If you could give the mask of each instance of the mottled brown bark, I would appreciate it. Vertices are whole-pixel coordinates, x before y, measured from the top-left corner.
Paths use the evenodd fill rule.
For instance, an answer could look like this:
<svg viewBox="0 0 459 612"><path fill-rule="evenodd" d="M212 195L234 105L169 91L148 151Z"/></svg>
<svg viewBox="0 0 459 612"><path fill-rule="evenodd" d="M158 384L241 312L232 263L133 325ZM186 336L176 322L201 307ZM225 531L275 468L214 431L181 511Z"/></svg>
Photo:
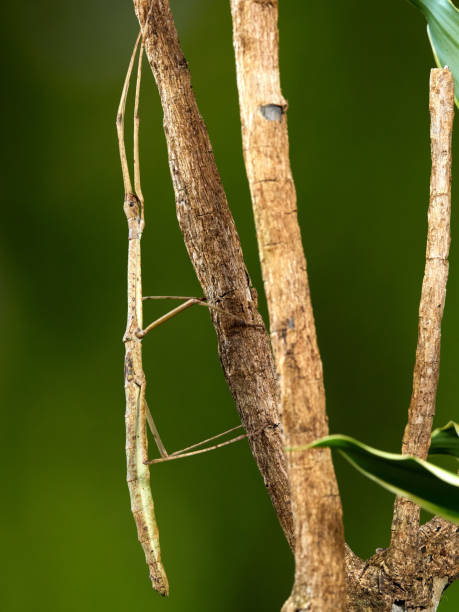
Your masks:
<svg viewBox="0 0 459 612"><path fill-rule="evenodd" d="M304 255L297 215L296 195L290 167L286 112L287 104L281 93L278 60L278 1L231 0L233 29L245 164L252 198L263 277L270 318L270 333L280 383L283 436L286 447L298 447L328 433L321 359L318 348ZM295 529L295 582L291 596L282 609L286 612L295 612L299 610L343 610L345 587L344 556L344 541L341 504L329 449L289 451L287 461Z"/></svg>
<svg viewBox="0 0 459 612"><path fill-rule="evenodd" d="M262 434L249 437L249 442L288 541L293 543L293 531L285 456L278 426L278 391L269 339L257 308L257 294L252 285L244 263L239 239L221 182L204 122L199 112L191 85L190 74L180 46L169 5L168 0L134 0L135 9L144 37L146 53L158 87L164 115L164 128L168 148L170 169L176 198L177 216L188 252L208 302L247 321L252 326L246 326L234 317L228 316L214 310L209 311L217 334L219 354L225 376L248 434L253 434L265 426Z"/></svg>
<svg viewBox="0 0 459 612"><path fill-rule="evenodd" d="M420 301L418 335L412 394L401 452L425 459L429 449L439 375L440 358L441 326L445 301L449 262L451 198L452 135L454 111L454 83L449 68L432 70L430 79L431 147L432 166L430 184L430 198L428 214L428 229L425 270ZM417 563L417 542L419 526L419 506L403 498L396 498L392 528L391 552L392 562L397 566L405 566L408 573L415 571Z"/></svg>
<svg viewBox="0 0 459 612"><path fill-rule="evenodd" d="M420 528L418 532L416 555L417 560L413 571L407 573L404 564L395 569L388 549L379 549L366 563L355 557L347 561L347 602L346 609L352 612L359 612L376 610L386 612L435 612L445 589L459 577L459 527L436 517Z"/></svg>

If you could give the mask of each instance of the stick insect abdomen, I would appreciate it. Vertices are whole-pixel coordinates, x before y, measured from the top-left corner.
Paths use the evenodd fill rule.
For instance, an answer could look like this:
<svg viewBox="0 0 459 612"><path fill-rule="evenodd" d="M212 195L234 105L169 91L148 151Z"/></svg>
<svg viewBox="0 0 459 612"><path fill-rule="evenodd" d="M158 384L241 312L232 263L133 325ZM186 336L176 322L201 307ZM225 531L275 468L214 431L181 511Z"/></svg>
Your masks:
<svg viewBox="0 0 459 612"><path fill-rule="evenodd" d="M135 520L139 540L143 548L151 579L153 588L164 596L168 595L169 589L167 577L161 559L158 530L155 516L153 499L151 494L149 468L144 462L148 459L146 424L145 382L129 375L132 359L137 360L140 352L140 347L132 347L137 356L132 354L128 344L141 342L128 340L126 344L126 369L128 373L126 377L125 387L126 395L126 433L127 479L131 501L131 509Z"/></svg>
<svg viewBox="0 0 459 612"><path fill-rule="evenodd" d="M142 343L137 334L142 327L142 294L140 248L140 242L143 226L139 200L132 194L126 194L124 208L128 223L129 231L128 266L128 321L124 338L125 346L126 439L127 477L131 500L131 507L137 528L139 540L143 548L149 569L153 587L163 596L167 595L169 590L167 578L161 559L158 530L155 517L153 500L150 488L149 466L144 464L148 459L148 446L146 426L146 407L145 390L146 384L142 361Z"/></svg>

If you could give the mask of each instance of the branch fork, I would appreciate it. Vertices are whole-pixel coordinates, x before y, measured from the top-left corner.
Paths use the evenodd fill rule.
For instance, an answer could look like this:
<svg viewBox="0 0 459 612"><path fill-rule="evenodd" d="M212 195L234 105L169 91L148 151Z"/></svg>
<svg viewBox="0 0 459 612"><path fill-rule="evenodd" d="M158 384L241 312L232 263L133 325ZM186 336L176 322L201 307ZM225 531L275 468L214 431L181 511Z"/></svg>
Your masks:
<svg viewBox="0 0 459 612"><path fill-rule="evenodd" d="M278 63L277 0L231 0L245 161L252 197L271 326L272 355L270 342L257 309L257 297L244 265L239 240L217 170L208 135L193 94L190 77L167 0L133 0L147 55L157 84L164 114L164 123L179 224L208 306L221 297L222 312L209 306L216 333L223 370L236 403L252 449L296 561L295 586L283 612L303 610L367 610L418 609L435 610L443 588L459 575L458 560L451 550L458 532L436 518L419 529L418 510L398 500L395 509L391 549L377 552L365 565L344 543L340 501L328 450L318 450L289 454L287 461L283 447L303 445L327 433L323 380L300 233L296 217L296 197L289 163L286 106L280 90ZM431 429L438 375L440 326L446 282L449 233L452 108L452 80L448 69L432 71L431 91L432 135L432 174L426 271L421 302L418 350L404 451L422 457ZM283 428L267 430L265 437L254 435L266 422L277 423L281 405ZM230 320L237 317L246 323L236 328ZM304 489L307 480L311 485L306 493ZM426 605L428 592L432 601Z"/></svg>

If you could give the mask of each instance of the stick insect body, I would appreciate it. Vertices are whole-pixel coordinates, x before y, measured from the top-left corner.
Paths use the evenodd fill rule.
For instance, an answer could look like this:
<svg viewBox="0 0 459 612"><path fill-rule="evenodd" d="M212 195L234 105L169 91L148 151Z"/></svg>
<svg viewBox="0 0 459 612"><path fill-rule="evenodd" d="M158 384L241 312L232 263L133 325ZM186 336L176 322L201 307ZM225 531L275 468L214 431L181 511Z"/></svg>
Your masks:
<svg viewBox="0 0 459 612"><path fill-rule="evenodd" d="M138 537L144 551L154 589L164 596L169 594L168 580L161 559L158 530L155 517L153 499L151 494L149 468L146 464L148 457L148 446L146 426L147 417L146 390L146 382L142 362L142 346L139 334L143 324L142 304L141 251L140 243L144 226L143 199L140 187L140 180L138 142L138 104L143 44L140 49L136 93L134 131L134 152L135 186L137 194L133 193L130 180L124 141L124 114L129 82L135 57L140 39L139 35L132 55L121 98L117 119L117 126L125 192L124 205L129 231L128 262L128 314L126 331L123 339L125 346L125 359L124 372L126 403L125 421L126 428L127 479L131 501L131 507L137 527Z"/></svg>

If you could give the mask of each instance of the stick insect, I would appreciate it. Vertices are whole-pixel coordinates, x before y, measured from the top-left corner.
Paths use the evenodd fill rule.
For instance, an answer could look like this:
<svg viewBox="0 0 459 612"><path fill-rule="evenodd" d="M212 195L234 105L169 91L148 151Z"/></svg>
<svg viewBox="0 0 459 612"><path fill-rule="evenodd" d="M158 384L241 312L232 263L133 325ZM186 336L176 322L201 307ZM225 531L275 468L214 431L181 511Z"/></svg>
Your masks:
<svg viewBox="0 0 459 612"><path fill-rule="evenodd" d="M139 116L138 111L143 49L143 41L140 47L137 75L134 115L134 193L131 183L124 141L124 119L126 102L132 70L141 38L139 33L131 58L122 92L116 121L125 195L123 208L126 216L129 230L128 263L128 308L127 325L123 340L125 345L124 378L125 382L126 408L125 416L126 430L127 479L131 501L131 507L137 527L138 537L144 551L153 587L157 591L163 596L169 595L168 581L161 559L158 530L155 517L153 500L150 487L149 467L145 463L148 459L148 446L146 424L148 410L146 402L146 383L142 361L142 344L138 334L143 324L141 266L141 250L140 245L144 224L144 202L140 182L139 151L138 133L139 129ZM158 446L162 455L166 454L152 418L151 420Z"/></svg>
<svg viewBox="0 0 459 612"><path fill-rule="evenodd" d="M210 447L194 450L243 426L239 425L208 439L168 455L160 437L146 401L146 381L142 360L142 339L152 330L181 312L196 304L207 307L232 318L247 326L254 326L240 317L207 303L205 298L174 296L142 296L141 257L141 239L145 223L144 214L144 200L141 187L139 157L139 104L142 62L144 47L141 33L139 33L130 61L122 91L116 122L125 195L123 208L128 222L128 312L126 329L123 339L125 346L124 377L126 400L126 437L127 479L130 495L132 512L136 523L139 540L143 548L153 588L163 596L169 595L168 580L162 563L158 531L150 485L149 464L173 460L207 452L246 438L247 433ZM132 71L140 43L134 107L134 191L131 183L124 138L124 122L126 103ZM143 329L143 301L153 299L180 299L183 303ZM160 453L160 458L148 460L147 422ZM268 424L256 432L250 433L250 437L257 435L268 427L277 427L278 424Z"/></svg>

